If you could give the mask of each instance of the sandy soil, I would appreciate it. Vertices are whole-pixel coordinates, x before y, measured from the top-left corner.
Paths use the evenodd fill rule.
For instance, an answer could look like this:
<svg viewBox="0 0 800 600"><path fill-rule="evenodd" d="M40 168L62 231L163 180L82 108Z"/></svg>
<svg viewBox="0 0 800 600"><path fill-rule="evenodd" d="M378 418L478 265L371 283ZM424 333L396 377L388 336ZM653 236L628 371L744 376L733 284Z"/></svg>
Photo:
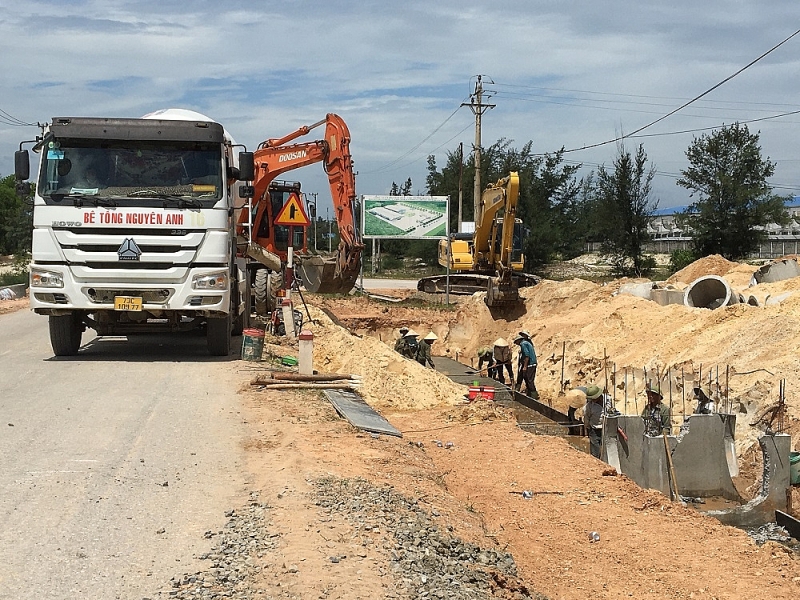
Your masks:
<svg viewBox="0 0 800 600"><path fill-rule="evenodd" d="M11 300L0 300L0 314L4 314L17 311L17 310L26 309L29 307L29 301L27 297L25 298L19 298Z"/></svg>
<svg viewBox="0 0 800 600"><path fill-rule="evenodd" d="M672 404L674 425L681 424L684 411L692 412L691 389L700 379L716 400L739 414L736 432L740 453L752 446L760 431L749 423L761 408L778 400L779 381L786 379L791 391L800 363L795 347L800 331L800 278L748 287L755 267L713 256L697 261L671 278L672 284L685 285L708 273L724 277L735 291L764 300L767 295L791 294L776 306L735 305L711 311L675 305L663 307L645 299L616 293L625 279L602 285L579 279L558 282L545 280L536 286L522 290L525 306L515 312L504 313L488 309L479 295L459 299L455 307L423 308L381 302L364 298L318 299L354 332L392 344L402 324L421 332L434 331L439 337L433 348L434 355L446 355L468 364L477 362L476 349L500 337L511 338L519 329L531 331L539 360L537 387L543 400L566 413L565 390L594 382L608 389L622 413L638 413L643 407L645 382L659 379L667 401ZM787 426L800 420L800 398L788 396Z"/></svg>
<svg viewBox="0 0 800 600"><path fill-rule="evenodd" d="M322 515L312 501L310 481L323 475L359 476L417 498L466 541L511 551L529 588L552 598L795 598L800 591L800 562L793 552L773 542L758 548L745 533L640 487L560 438L529 434L516 427L510 414L492 403L464 404L464 389L441 375L397 356L390 348L401 324L439 335L433 354L446 354L469 363L479 345L525 328L533 333L542 366L536 380L543 397L558 407L563 400L561 351L564 347L565 388L608 377L620 408L626 391L620 372L627 367L629 413L634 411L634 391L640 400L645 368L672 383L674 409L678 410L682 384L688 388L703 363L704 380L713 365L727 366L729 386L713 377L712 388L741 414L737 431L741 472L737 485L754 493L762 465L751 444L758 432L748 421L756 410L777 398L777 382L787 378L789 415L784 425L800 449L799 403L796 397L796 341L800 328L800 293L773 307L734 306L713 311L656 304L616 293L621 281L602 286L579 280L547 282L525 291L525 309L510 315L491 314L479 297L462 299L455 307L430 308L372 301L364 298L315 298L311 301L335 314L343 329L313 307L316 369L361 375L363 396L405 434L402 439L364 435L343 422L317 392L285 393L244 389L246 418L254 430L248 445L253 486L264 491L279 512L275 523L287 539L263 572L267 592L298 597L377 598L391 576L379 540L366 551L352 525ZM723 263L713 257L676 276L678 283L715 269L738 290L746 288L754 267ZM764 294L800 290L800 281L791 280L749 290ZM270 346L265 356L296 353L296 346ZM356 558L332 567L325 557L337 552ZM591 530L600 533L600 542L589 542ZM452 442L452 448L438 447L433 441ZM794 505L800 507L800 493L794 489ZM530 500L521 497L524 490L535 492ZM312 568L290 569L299 562Z"/></svg>
<svg viewBox="0 0 800 600"><path fill-rule="evenodd" d="M328 403L318 395L247 390L245 416L254 433L246 443L253 485L272 506L272 526L283 542L273 554L265 557L262 586L268 594L302 598L377 598L390 581L389 561L376 534L368 547L349 523L323 516L313 501L311 480L325 475L358 476L420 500L424 509L439 515L440 526L452 525L454 535L475 543L512 552L526 585L547 597L568 599L637 597L642 598L795 598L800 591L797 557L773 542L757 548L745 533L671 502L657 492L643 490L593 458L572 448L561 439L524 433L507 420L497 419L498 407L485 405L451 406L411 411L383 412L404 434L403 439L362 434L339 419ZM332 565L330 555L346 555L352 559ZM436 446L433 439L454 442L450 450ZM600 533L600 542L589 542L591 530ZM533 499L522 499L522 490L534 491Z"/></svg>

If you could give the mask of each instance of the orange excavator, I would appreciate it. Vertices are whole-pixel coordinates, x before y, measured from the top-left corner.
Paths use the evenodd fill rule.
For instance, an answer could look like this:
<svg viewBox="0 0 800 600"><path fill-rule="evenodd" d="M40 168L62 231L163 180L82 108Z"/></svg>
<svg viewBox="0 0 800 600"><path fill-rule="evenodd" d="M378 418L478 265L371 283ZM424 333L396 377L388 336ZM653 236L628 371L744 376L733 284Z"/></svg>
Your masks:
<svg viewBox="0 0 800 600"><path fill-rule="evenodd" d="M305 288L310 292L333 293L346 293L351 290L360 271L363 246L356 220L355 193L355 178L350 150L350 132L342 118L330 112L324 119L279 138L269 139L261 143L253 155L255 169L252 190L253 200L249 210L241 210L238 217L237 232L239 254L255 260L251 275L256 299L256 312L263 314L272 308L276 291L283 284L282 267L287 262L288 248L292 246ZM287 202L295 202L293 209L303 210L298 201L299 185L275 181L280 174L319 162L322 163L328 177L333 202L334 216L338 225L340 243L333 256L309 255L306 243L306 220L297 225L290 219L288 225L275 222ZM324 139L307 142L290 143L324 124L325 128Z"/></svg>

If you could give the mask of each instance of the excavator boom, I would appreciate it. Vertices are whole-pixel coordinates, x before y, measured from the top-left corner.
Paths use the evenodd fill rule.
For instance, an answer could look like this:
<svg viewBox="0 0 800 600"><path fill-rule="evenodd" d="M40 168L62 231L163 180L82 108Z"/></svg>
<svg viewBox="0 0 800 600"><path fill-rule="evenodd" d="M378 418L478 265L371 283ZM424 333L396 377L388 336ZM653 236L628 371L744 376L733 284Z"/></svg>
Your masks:
<svg viewBox="0 0 800 600"><path fill-rule="evenodd" d="M268 223L263 227L256 227L251 241L271 253L278 253L273 235L272 210L269 191L271 183L284 172L321 162L327 174L333 202L334 216L338 225L340 241L334 257L299 255L299 261L305 287L311 292L347 292L352 288L359 273L363 246L356 223L355 206L355 179L350 151L350 132L344 121L337 114L329 113L326 118L309 126L304 126L283 137L269 139L261 143L254 153L255 175L253 183L255 204L255 223ZM290 143L324 124L325 134L323 139L309 142ZM244 234L247 215L243 210L239 223L239 233Z"/></svg>

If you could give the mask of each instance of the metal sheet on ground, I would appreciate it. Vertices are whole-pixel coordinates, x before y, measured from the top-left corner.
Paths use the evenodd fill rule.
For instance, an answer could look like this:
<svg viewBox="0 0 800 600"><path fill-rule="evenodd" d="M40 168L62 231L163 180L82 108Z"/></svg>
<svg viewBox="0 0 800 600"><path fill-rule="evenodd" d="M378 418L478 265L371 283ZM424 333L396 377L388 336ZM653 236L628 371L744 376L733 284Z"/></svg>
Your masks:
<svg viewBox="0 0 800 600"><path fill-rule="evenodd" d="M784 527L791 536L800 542L800 521L780 510L775 510L775 517L777 525Z"/></svg>
<svg viewBox="0 0 800 600"><path fill-rule="evenodd" d="M402 433L392 425L365 402L361 396L351 390L324 390L324 394L329 400L339 414L354 426L365 431L402 437Z"/></svg>

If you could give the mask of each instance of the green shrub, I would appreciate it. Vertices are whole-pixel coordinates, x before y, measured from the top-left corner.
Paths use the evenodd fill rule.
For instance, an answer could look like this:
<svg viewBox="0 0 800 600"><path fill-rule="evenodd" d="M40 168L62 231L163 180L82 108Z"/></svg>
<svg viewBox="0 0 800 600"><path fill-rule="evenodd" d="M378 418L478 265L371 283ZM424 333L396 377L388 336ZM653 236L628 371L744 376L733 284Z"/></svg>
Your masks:
<svg viewBox="0 0 800 600"><path fill-rule="evenodd" d="M672 252L670 256L670 272L675 273L686 267L697 259L697 258L693 251L689 249L679 249Z"/></svg>

